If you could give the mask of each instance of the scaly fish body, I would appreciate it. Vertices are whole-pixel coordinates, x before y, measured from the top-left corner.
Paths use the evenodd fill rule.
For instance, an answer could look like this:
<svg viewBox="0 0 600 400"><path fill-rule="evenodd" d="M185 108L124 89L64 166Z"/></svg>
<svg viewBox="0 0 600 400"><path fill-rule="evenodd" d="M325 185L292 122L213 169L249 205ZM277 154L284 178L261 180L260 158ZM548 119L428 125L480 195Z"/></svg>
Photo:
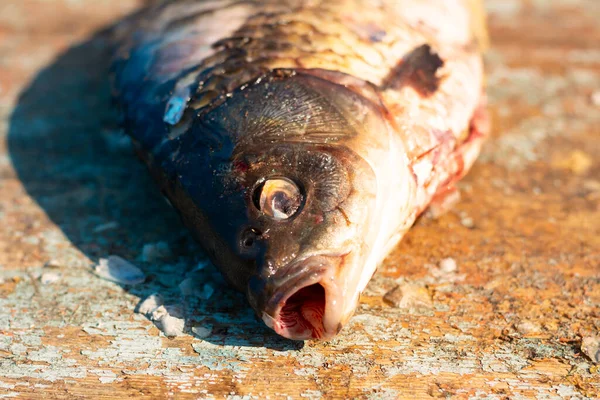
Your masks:
<svg viewBox="0 0 600 400"><path fill-rule="evenodd" d="M262 320L281 335L294 339L333 338L353 313L361 293L381 261L434 199L464 175L476 159L485 132L478 121L482 106L483 67L480 53L486 39L480 0L353 0L217 1L183 0L166 2L150 8L118 28L117 39L122 43L114 64L114 91L124 111L125 127L164 192L216 265L234 286L244 292Z"/></svg>

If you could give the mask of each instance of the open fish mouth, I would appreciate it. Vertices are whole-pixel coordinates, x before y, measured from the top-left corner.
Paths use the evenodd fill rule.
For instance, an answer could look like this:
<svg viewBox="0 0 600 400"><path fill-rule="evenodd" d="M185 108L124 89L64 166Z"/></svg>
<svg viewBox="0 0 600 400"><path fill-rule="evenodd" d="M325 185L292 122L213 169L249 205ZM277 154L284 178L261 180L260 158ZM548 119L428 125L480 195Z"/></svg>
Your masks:
<svg viewBox="0 0 600 400"><path fill-rule="evenodd" d="M316 339L327 340L333 337L341 330L342 326L344 300L340 288L336 282L334 272L335 266L326 257L312 257L303 261L303 270L311 272L290 280L276 290L267 303L265 309L262 313L262 319L267 326L271 328L278 334L289 339L298 340Z"/></svg>

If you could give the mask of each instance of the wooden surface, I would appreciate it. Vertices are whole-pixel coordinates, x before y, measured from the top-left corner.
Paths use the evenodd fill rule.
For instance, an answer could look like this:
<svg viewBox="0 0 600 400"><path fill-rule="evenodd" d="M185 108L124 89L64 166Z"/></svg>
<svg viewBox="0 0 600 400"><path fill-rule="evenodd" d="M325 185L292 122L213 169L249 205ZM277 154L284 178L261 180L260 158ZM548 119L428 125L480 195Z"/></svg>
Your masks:
<svg viewBox="0 0 600 400"><path fill-rule="evenodd" d="M100 32L139 5L137 0L1 0L0 5L0 398L122 398L126 396L154 398L365 398L378 399L448 397L477 399L534 398L600 398L600 371L592 359L600 331L600 44L600 8L597 0L488 0L493 47L488 56L488 81L494 133L477 165L462 184L462 202L439 220L421 219L372 280L354 319L336 340L328 343L292 343L276 337L255 320L243 297L229 290L207 266L198 279L216 290L209 299L182 297L178 285L203 258L170 209L163 202L118 129L106 82L107 43ZM188 328L201 327L211 333L202 340L189 334L170 339L164 336L148 318L134 311L140 300L159 292L167 304L180 307ZM143 285L124 287L100 279L89 271L99 258L117 254L139 265L149 278ZM172 251L163 257L141 257L143 245L165 241ZM402 307L383 301L385 293L400 284Z"/></svg>

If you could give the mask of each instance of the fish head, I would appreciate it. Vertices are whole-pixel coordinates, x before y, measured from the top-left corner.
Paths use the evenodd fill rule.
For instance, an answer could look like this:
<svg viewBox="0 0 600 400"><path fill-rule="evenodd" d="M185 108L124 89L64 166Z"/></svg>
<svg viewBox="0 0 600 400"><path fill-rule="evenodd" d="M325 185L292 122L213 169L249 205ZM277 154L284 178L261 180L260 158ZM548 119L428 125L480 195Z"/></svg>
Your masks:
<svg viewBox="0 0 600 400"><path fill-rule="evenodd" d="M373 182L368 165L362 164L355 154L346 149L327 146L300 146L276 145L262 155L261 162L253 164L248 176L252 183L248 204L250 227L239 243L243 247L256 243L257 252L255 273L249 280L247 290L249 300L265 323L281 335L294 339L329 338L338 333L343 325L351 316L358 298L357 288L369 246L363 235L374 200ZM244 241L249 237L250 243Z"/></svg>
<svg viewBox="0 0 600 400"><path fill-rule="evenodd" d="M226 132L233 144L225 173L215 177L230 195L223 196L223 212L215 217L212 225L226 227L227 241L240 262L219 263L226 277L247 294L249 302L262 320L279 334L290 339L328 339L336 335L354 312L364 281L364 267L370 257L377 228L372 222L377 211L377 179L371 164L355 151L357 146L369 146L365 136L386 128L382 117L373 103L346 87L309 75L296 74L279 79L271 79L251 86L235 94L208 117L213 131Z"/></svg>

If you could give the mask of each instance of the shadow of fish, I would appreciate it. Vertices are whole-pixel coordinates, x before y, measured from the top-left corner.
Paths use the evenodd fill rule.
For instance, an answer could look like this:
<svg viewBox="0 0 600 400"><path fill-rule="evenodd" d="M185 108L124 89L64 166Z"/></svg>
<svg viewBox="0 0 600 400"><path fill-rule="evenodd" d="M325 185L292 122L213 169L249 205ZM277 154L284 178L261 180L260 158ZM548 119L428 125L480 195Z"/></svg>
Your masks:
<svg viewBox="0 0 600 400"><path fill-rule="evenodd" d="M222 1L181 0L154 4L134 19L123 23L115 35L120 44L113 66L114 94L123 109L125 127L161 189L226 278L246 296L260 318L279 334L292 339L329 339L336 335L353 313L361 293L381 261L427 207L441 199L474 163L485 135L482 52L486 40L481 1L469 0L332 0Z"/></svg>

